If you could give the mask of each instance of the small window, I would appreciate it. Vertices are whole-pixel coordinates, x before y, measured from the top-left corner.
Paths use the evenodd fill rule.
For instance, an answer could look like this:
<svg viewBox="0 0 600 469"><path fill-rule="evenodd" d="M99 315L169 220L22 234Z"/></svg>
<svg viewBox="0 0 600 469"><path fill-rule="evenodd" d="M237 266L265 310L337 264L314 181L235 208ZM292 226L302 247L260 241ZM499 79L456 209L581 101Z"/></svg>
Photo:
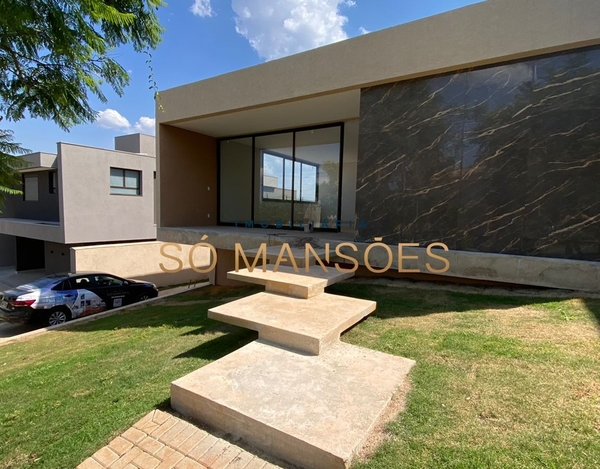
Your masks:
<svg viewBox="0 0 600 469"><path fill-rule="evenodd" d="M24 179L24 201L38 201L38 177L30 177L26 176Z"/></svg>
<svg viewBox="0 0 600 469"><path fill-rule="evenodd" d="M140 171L115 168L110 168L110 184L111 194L124 195L140 195L141 193L140 189L141 173Z"/></svg>
<svg viewBox="0 0 600 469"><path fill-rule="evenodd" d="M52 194L56 194L57 192L57 188L56 171L52 171L48 173L49 193Z"/></svg>

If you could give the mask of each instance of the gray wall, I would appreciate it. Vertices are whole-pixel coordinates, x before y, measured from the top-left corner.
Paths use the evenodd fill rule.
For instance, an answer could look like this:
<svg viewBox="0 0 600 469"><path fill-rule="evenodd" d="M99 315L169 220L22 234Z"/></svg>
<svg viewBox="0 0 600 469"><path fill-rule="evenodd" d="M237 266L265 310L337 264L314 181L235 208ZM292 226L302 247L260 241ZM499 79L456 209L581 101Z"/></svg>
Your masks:
<svg viewBox="0 0 600 469"><path fill-rule="evenodd" d="M156 228L154 222L154 172L156 168L156 161L154 157L68 144L58 143L58 149L60 174L63 181L61 202L62 224L64 228L65 244L156 239ZM141 196L115 195L110 193L110 167L142 171Z"/></svg>
<svg viewBox="0 0 600 469"><path fill-rule="evenodd" d="M69 246L62 244L45 241L45 269L47 274L69 272L71 266L70 257L71 255Z"/></svg>
<svg viewBox="0 0 600 469"><path fill-rule="evenodd" d="M16 250L15 237L6 235L0 234L0 267L14 266L16 262L16 256L15 258Z"/></svg>
<svg viewBox="0 0 600 469"><path fill-rule="evenodd" d="M600 48L581 50L480 69L368 88L362 92L359 146L357 212L368 227L360 229L358 241L383 235L385 243L444 241L451 249L600 261L600 80Z"/></svg>
<svg viewBox="0 0 600 469"><path fill-rule="evenodd" d="M156 156L156 146L155 137L148 135L136 133L138 134L132 134L115 137L115 150L130 152L135 153L140 153L152 156Z"/></svg>
<svg viewBox="0 0 600 469"><path fill-rule="evenodd" d="M23 195L7 195L5 198L5 206L1 208L3 218L17 218L47 221L59 221L59 200L58 189L54 195L49 192L49 171L33 171L24 173L23 177L36 177L38 180L38 201L25 201ZM24 191L24 186L19 188Z"/></svg>

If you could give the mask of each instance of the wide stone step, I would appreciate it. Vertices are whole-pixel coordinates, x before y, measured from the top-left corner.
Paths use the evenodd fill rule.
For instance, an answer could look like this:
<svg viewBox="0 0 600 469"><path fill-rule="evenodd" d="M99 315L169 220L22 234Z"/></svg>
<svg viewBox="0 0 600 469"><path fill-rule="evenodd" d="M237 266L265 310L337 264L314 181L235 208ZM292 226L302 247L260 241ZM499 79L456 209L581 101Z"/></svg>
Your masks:
<svg viewBox="0 0 600 469"><path fill-rule="evenodd" d="M338 469L347 468L377 422L395 392L405 379L414 361L338 342L320 356L303 355L259 341L256 341L172 383L171 390L171 403L174 409L186 416L242 439L247 443L301 467L309 469Z"/></svg>
<svg viewBox="0 0 600 469"><path fill-rule="evenodd" d="M342 332L356 324L376 309L376 302L372 301L345 297L326 293L306 299L294 298L265 292L252 295L208 310L208 317L226 323L258 331L260 339L308 353L318 355L329 345L338 340Z"/></svg>
<svg viewBox="0 0 600 469"><path fill-rule="evenodd" d="M237 271L228 272L227 277L231 279L255 284L264 285L267 292L276 293L292 296L299 298L309 298L323 293L326 287L352 277L355 273L343 273L334 268L329 267L326 273L320 265L314 265L309 267L309 272L306 272L304 268L299 268L297 273L293 267L281 266L280 265L276 273L273 265L268 265L266 271L263 271L261 267L255 267L251 273L248 269L241 269Z"/></svg>

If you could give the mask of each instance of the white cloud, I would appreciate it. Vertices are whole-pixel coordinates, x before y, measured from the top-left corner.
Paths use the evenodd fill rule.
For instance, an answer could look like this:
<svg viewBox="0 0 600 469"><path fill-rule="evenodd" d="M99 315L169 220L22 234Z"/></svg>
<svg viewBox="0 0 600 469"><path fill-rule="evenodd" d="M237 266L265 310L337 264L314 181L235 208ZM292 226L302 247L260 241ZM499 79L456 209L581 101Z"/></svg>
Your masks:
<svg viewBox="0 0 600 469"><path fill-rule="evenodd" d="M214 15L211 4L210 0L194 0L194 4L190 7L190 11L195 15L202 17L210 17Z"/></svg>
<svg viewBox="0 0 600 469"><path fill-rule="evenodd" d="M370 31L365 28L361 26L360 28L359 26L359 31L362 35L370 33L372 31Z"/></svg>
<svg viewBox="0 0 600 469"><path fill-rule="evenodd" d="M270 60L311 49L328 44L347 39L347 35L343 28L347 21L347 17L340 12L340 7L351 7L356 3L352 0L280 0L276 2L272 0L232 0L232 7L236 15L236 31L247 39L252 47L256 50L260 57Z"/></svg>
<svg viewBox="0 0 600 469"><path fill-rule="evenodd" d="M145 116L141 116L133 126L128 119L123 116L116 110L108 108L108 109L98 112L95 123L103 128L117 130L125 132L136 132L154 135L155 131L155 119Z"/></svg>
<svg viewBox="0 0 600 469"><path fill-rule="evenodd" d="M154 135L155 131L155 119L153 118L142 116L136 123L133 127L135 131L148 134Z"/></svg>
<svg viewBox="0 0 600 469"><path fill-rule="evenodd" d="M105 110L98 112L95 122L101 127L109 129L129 129L131 125L128 120L117 111L109 108Z"/></svg>

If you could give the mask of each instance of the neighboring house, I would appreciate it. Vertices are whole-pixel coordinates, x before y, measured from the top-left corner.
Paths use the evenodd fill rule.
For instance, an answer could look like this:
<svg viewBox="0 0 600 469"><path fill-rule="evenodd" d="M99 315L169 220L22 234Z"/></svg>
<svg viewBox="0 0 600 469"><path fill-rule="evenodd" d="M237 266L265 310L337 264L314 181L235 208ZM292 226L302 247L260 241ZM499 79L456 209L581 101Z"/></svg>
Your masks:
<svg viewBox="0 0 600 469"><path fill-rule="evenodd" d="M599 290L600 254L600 4L597 0L550 2L546 0L490 0L471 6L161 92L162 112L157 112L159 240L194 244L205 234L230 262L235 241L256 248L257 225L269 226L262 239L271 239L281 225L300 229L311 221L322 239L351 239L362 249L380 235L386 244L443 242L451 249L449 277ZM234 237L226 226L238 227Z"/></svg>
<svg viewBox="0 0 600 469"><path fill-rule="evenodd" d="M48 273L71 271L71 247L85 245L150 240L156 239L156 227L154 218L154 193L156 164L154 137L140 134L115 137L115 151L59 142L56 154L38 152L23 156L31 165L21 171L23 180L23 196L6 196L0 219L0 266L15 266L17 271L43 269Z"/></svg>

